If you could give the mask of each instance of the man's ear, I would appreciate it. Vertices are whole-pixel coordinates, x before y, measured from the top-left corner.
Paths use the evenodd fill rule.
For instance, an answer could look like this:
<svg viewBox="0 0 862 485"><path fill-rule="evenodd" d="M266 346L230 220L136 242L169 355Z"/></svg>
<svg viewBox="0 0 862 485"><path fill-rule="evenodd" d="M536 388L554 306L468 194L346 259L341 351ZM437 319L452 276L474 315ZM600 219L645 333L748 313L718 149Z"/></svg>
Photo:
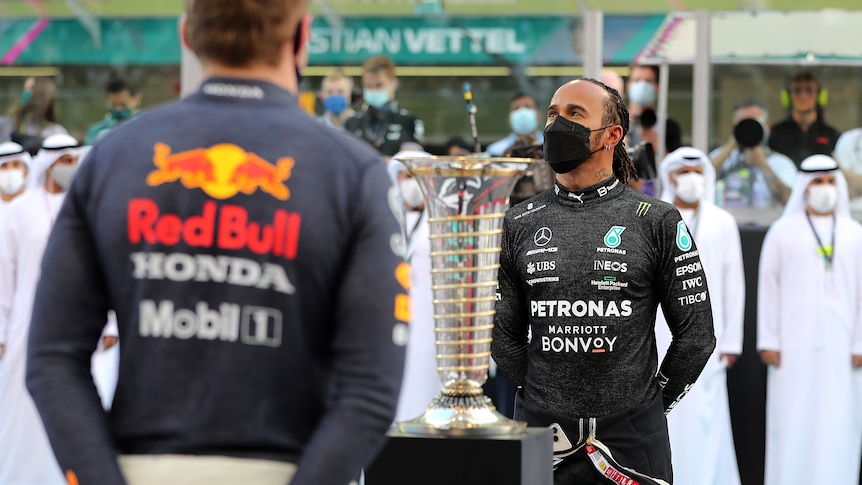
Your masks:
<svg viewBox="0 0 862 485"><path fill-rule="evenodd" d="M607 129L608 134L609 132L608 144L615 146L622 142L623 136L623 131L621 125L613 125Z"/></svg>
<svg viewBox="0 0 862 485"><path fill-rule="evenodd" d="M180 18L179 29L179 33L180 39L182 46L190 50L192 50L190 46L188 41L187 30L187 17L185 13L183 13Z"/></svg>

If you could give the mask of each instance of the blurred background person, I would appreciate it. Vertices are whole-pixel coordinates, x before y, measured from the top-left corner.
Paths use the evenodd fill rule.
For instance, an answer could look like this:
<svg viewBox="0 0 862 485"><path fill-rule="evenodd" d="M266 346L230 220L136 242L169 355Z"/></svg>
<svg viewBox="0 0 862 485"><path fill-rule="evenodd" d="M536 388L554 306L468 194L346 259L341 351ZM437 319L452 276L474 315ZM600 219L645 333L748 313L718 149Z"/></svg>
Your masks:
<svg viewBox="0 0 862 485"><path fill-rule="evenodd" d="M508 136L489 145L486 151L493 156L502 156L512 145L523 146L543 143L544 139L542 131L539 127L541 116L538 111L535 99L530 95L523 93L517 93L510 99L508 122L511 132Z"/></svg>
<svg viewBox="0 0 862 485"><path fill-rule="evenodd" d="M825 92L814 74L809 71L800 71L792 78L789 88L789 106L790 112L788 118L774 125L769 141L769 145L772 150L782 153L790 158L798 167L804 159L815 154L831 155L833 151L840 132L825 122L823 114L823 106L825 102Z"/></svg>
<svg viewBox="0 0 862 485"><path fill-rule="evenodd" d="M25 387L25 370L30 320L42 257L48 238L77 167L79 151L78 141L65 133L48 136L33 162L35 186L12 203L0 227L0 343L6 347L0 363L0 469L0 483L49 485L66 483L55 459L40 418L33 402Z"/></svg>
<svg viewBox="0 0 862 485"><path fill-rule="evenodd" d="M758 280L757 345L763 362L768 365L767 387L765 485L854 484L858 482L862 449L862 294L862 226L850 217L847 184L835 161L826 155L814 155L801 162L801 170L783 214L768 230L761 251Z"/></svg>
<svg viewBox="0 0 862 485"><path fill-rule="evenodd" d="M461 136L456 135L451 137L445 142L444 147L445 154L451 156L461 156L468 155L473 152L474 148Z"/></svg>
<svg viewBox="0 0 862 485"><path fill-rule="evenodd" d="M0 143L0 221L2 221L4 211L12 200L21 195L26 190L27 184L27 180L32 162L31 157L21 145L13 142Z"/></svg>
<svg viewBox="0 0 862 485"><path fill-rule="evenodd" d="M395 74L395 64L387 55L379 55L368 59L363 64L362 86L364 106L362 110L344 122L344 128L370 144L383 155L391 156L399 151L402 143L410 141L423 144L425 128L421 119L400 108L394 94L398 88L399 82Z"/></svg>
<svg viewBox="0 0 862 485"><path fill-rule="evenodd" d="M339 69L335 69L328 74L322 79L319 95L324 111L324 112L319 118L322 122L332 127L339 128L343 128L344 122L355 114L355 112L352 107L352 95L354 87L353 79L345 74Z"/></svg>
<svg viewBox="0 0 862 485"><path fill-rule="evenodd" d="M634 146L643 141L651 142L656 153L656 158L660 159L682 145L682 130L678 122L668 117L666 121L664 130L665 146L665 153L659 153L658 133L656 129L657 117L656 105L659 89L659 66L650 66L632 65L627 83L627 95L632 128L629 133L629 146Z"/></svg>
<svg viewBox="0 0 862 485"><path fill-rule="evenodd" d="M605 85L614 89L622 96L626 95L625 94L625 83L623 79L617 72L607 69L601 70L601 82L605 84Z"/></svg>
<svg viewBox="0 0 862 485"><path fill-rule="evenodd" d="M848 183L851 210L862 211L862 128L856 128L844 132L839 138L836 143L834 155L841 168Z"/></svg>
<svg viewBox="0 0 862 485"><path fill-rule="evenodd" d="M118 124L131 118L139 113L142 99L142 95L135 84L129 80L117 78L110 81L106 87L108 112L101 121L90 126L84 140L84 145L90 145Z"/></svg>
<svg viewBox="0 0 862 485"><path fill-rule="evenodd" d="M41 148L43 139L55 134L68 134L67 129L57 123L56 112L56 85L53 79L45 77L30 77L25 80L19 102L12 110L10 118L13 122L10 138L24 147L32 156Z"/></svg>
<svg viewBox="0 0 862 485"><path fill-rule="evenodd" d="M411 265L411 283L409 293L412 305L409 340L407 346L404 373L396 414L396 422L413 419L421 415L443 387L437 371L432 284L428 216L419 184L400 159L408 157L414 158L431 156L428 152L417 150L402 150L390 159L387 169L394 186L399 188L403 209L403 223L406 245L405 258Z"/></svg>
<svg viewBox="0 0 862 485"><path fill-rule="evenodd" d="M770 149L766 144L771 138L767 109L763 103L754 99L740 101L735 107L733 117L733 134L723 146L712 151L709 155L717 175L718 202L721 206L734 209L743 208L773 208L782 207L787 200L797 174L797 168L789 158Z"/></svg>
<svg viewBox="0 0 862 485"><path fill-rule="evenodd" d="M732 432L727 383L727 371L742 352L745 287L742 249L739 230L733 215L714 204L715 170L704 152L691 147L682 147L670 153L660 164L659 171L663 189L660 200L676 205L696 243L709 289L717 345L699 378L691 387L686 397L667 416L675 483L691 485L739 485L740 479ZM660 362L664 359L672 337L663 312L657 312L656 342ZM695 291L707 282L696 277L682 283Z"/></svg>

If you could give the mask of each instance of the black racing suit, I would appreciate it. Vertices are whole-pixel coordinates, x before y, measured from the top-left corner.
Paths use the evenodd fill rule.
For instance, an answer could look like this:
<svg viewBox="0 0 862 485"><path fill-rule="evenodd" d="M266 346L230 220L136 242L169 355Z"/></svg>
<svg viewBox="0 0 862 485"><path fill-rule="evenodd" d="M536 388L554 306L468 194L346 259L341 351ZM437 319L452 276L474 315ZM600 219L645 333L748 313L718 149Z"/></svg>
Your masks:
<svg viewBox="0 0 862 485"><path fill-rule="evenodd" d="M390 156L394 155L401 150L401 145L406 142L424 143L424 125L422 120L403 109L400 109L395 101L391 101L380 109L369 106L344 122L344 129L370 144L383 155Z"/></svg>
<svg viewBox="0 0 862 485"><path fill-rule="evenodd" d="M589 447L602 449L605 461L612 461L642 483L671 482L670 450L664 413L670 410L697 378L716 344L706 280L696 246L678 212L673 206L641 194L613 177L599 184L574 193L558 185L510 209L504 221L498 301L492 347L494 361L522 388L517 399L515 417L535 426L556 425L555 457L561 458L575 454L586 460ZM654 328L657 305L661 303L674 338L658 373Z"/></svg>

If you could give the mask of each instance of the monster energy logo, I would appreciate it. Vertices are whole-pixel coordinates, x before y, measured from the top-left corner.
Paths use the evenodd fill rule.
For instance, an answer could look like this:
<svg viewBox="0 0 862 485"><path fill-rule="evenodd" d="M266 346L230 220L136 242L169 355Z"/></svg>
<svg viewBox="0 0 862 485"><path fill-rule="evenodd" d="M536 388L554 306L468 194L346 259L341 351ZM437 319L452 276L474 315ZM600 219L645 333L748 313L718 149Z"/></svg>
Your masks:
<svg viewBox="0 0 862 485"><path fill-rule="evenodd" d="M639 204L636 213L638 217L644 216L649 210L650 209L652 204L647 202L639 202Z"/></svg>

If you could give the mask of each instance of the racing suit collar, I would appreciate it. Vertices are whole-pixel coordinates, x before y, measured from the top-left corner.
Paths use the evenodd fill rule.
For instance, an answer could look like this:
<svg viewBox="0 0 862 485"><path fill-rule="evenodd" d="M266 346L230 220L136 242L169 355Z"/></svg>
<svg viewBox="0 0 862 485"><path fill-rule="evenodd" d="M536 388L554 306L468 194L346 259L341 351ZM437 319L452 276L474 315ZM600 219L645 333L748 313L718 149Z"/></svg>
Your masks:
<svg viewBox="0 0 862 485"><path fill-rule="evenodd" d="M597 184L580 190L574 191L568 189L555 180L554 192L561 200L576 206L581 206L593 203L597 203L603 200L612 198L622 193L625 184L621 183L615 175Z"/></svg>
<svg viewBox="0 0 862 485"><path fill-rule="evenodd" d="M264 101L269 104L297 104L297 97L288 91L269 82L257 79L234 77L219 77L207 78L201 85L196 94L211 98L217 98L234 101Z"/></svg>

